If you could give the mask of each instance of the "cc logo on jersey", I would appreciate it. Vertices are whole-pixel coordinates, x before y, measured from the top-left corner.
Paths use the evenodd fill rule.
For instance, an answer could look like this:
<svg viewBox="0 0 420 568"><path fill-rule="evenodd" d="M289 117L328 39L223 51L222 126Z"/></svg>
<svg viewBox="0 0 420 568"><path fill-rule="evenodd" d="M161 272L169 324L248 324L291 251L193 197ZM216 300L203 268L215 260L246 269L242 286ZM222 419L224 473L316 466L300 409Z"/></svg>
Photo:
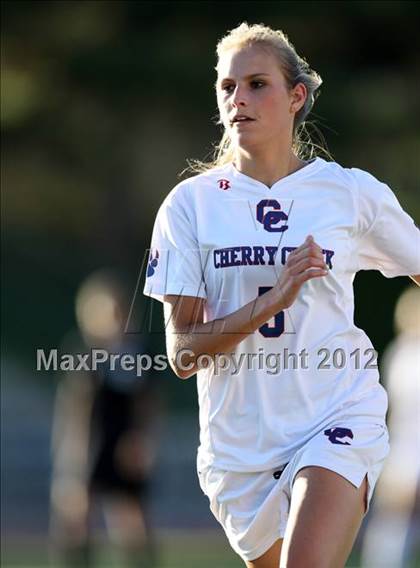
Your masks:
<svg viewBox="0 0 420 568"><path fill-rule="evenodd" d="M283 232L288 229L288 225L284 223L279 225L280 221L288 221L288 215L283 211L281 211L281 206L277 200L269 199L264 199L257 204L256 213L257 220L264 225L264 229L270 232Z"/></svg>

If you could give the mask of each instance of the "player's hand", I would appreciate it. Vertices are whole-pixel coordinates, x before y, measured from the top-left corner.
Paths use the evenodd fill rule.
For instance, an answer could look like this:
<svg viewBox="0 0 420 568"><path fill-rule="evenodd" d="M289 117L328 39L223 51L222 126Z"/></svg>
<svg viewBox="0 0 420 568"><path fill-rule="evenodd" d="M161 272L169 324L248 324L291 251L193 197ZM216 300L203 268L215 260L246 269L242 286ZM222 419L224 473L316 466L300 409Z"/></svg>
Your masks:
<svg viewBox="0 0 420 568"><path fill-rule="evenodd" d="M328 273L328 269L324 259L321 247L316 243L310 234L301 246L296 249L289 255L285 266L277 283L273 289L278 296L282 309L290 307L295 300L304 282L314 278L325 277Z"/></svg>

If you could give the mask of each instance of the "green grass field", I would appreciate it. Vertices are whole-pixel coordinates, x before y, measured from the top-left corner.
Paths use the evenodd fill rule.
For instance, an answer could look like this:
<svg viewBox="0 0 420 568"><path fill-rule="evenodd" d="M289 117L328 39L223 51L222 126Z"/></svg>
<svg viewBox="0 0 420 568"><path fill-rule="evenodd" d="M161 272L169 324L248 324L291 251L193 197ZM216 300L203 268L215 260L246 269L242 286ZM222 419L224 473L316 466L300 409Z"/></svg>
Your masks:
<svg viewBox="0 0 420 568"><path fill-rule="evenodd" d="M244 568L244 565L240 559L230 548L223 534L217 531L185 530L172 530L170 531L160 531L156 534L159 551L159 563L157 568ZM1 568L58 568L48 561L47 547L45 543L33 541L29 542L22 540L3 542ZM124 568L124 565L117 551L104 542L102 537L97 546L94 566L100 568ZM362 568L355 553L347 563L346 568ZM404 568L415 568L420 565L418 558L417 561Z"/></svg>
<svg viewBox="0 0 420 568"><path fill-rule="evenodd" d="M164 531L156 532L159 559L158 568L243 568L243 564L239 557L230 549L229 545L221 531L183 530ZM48 561L47 543L33 540L15 538L3 541L1 561L1 568L58 568ZM103 536L98 538L95 548L95 559L94 566L100 568L125 568L124 564L118 550L110 546Z"/></svg>

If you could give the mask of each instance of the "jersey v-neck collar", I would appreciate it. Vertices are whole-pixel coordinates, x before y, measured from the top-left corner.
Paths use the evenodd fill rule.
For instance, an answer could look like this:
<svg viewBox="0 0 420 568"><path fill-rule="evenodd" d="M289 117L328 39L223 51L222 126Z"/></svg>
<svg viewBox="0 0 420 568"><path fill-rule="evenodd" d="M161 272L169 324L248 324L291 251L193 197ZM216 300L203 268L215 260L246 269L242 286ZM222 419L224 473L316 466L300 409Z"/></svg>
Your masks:
<svg viewBox="0 0 420 568"><path fill-rule="evenodd" d="M262 189L270 193L283 186L292 182L300 181L310 175L317 171L326 164L326 161L319 157L317 157L298 170L282 178L269 187L264 183L237 170L233 163L228 164L229 170L234 179L236 179L247 185Z"/></svg>

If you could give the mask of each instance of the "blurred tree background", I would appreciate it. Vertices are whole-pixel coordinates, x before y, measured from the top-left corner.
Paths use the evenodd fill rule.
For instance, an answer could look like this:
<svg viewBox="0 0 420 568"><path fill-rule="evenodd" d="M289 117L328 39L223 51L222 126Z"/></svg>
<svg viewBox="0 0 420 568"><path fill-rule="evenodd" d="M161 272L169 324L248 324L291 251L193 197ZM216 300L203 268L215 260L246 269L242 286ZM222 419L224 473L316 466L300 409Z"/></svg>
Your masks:
<svg viewBox="0 0 420 568"><path fill-rule="evenodd" d="M215 122L217 108L214 90L215 45L225 32L242 22L263 23L285 31L298 50L325 80L311 119L322 129L334 159L345 166L365 169L392 187L404 207L418 223L420 219L419 180L420 120L419 74L420 68L420 3L408 1L278 1L272 2L88 1L2 1L1 85L3 274L2 285L2 349L7 358L19 361L32 385L54 388L55 377L35 374L36 348L57 348L68 331L75 326L74 295L82 280L99 267L112 266L126 271L135 285L149 243L155 215L164 197L177 182L188 158L206 158L221 133ZM379 352L393 337L392 314L398 295L409 283L405 277L386 281L379 273L361 273L356 280L356 323L367 331ZM192 383L172 380L166 383L174 410L188 410L197 407ZM164 350L163 334L153 334L153 349ZM145 300L139 297L137 309L143 309Z"/></svg>

